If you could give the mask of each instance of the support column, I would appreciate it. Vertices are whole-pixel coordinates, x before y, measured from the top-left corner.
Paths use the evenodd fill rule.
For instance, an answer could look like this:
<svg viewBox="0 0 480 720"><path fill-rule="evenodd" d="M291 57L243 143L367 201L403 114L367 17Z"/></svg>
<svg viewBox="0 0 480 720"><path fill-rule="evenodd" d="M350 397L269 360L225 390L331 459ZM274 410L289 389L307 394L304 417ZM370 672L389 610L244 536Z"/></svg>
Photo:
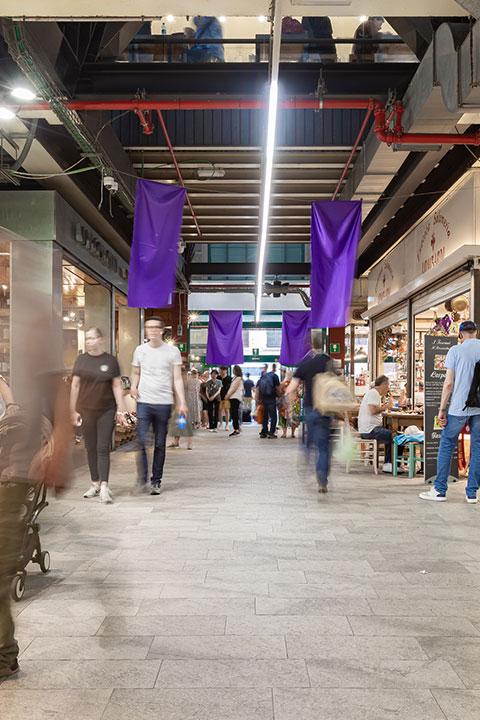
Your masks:
<svg viewBox="0 0 480 720"><path fill-rule="evenodd" d="M480 323L480 269L476 260L475 264L471 271L471 285L470 308L470 319L477 323Z"/></svg>
<svg viewBox="0 0 480 720"><path fill-rule="evenodd" d="M329 345L327 348L327 352L333 359L341 361L341 366L344 370L345 364L345 327L339 328L329 328ZM338 352L332 351L332 346L338 346Z"/></svg>

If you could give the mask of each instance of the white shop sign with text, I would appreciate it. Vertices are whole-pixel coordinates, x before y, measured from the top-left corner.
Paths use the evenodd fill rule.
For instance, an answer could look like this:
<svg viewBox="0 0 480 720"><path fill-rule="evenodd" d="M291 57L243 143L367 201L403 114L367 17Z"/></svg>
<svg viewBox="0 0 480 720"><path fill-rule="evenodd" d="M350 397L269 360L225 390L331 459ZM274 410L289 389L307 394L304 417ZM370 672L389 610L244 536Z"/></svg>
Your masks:
<svg viewBox="0 0 480 720"><path fill-rule="evenodd" d="M472 172L467 178L450 196L443 201L422 221L381 261L372 270L369 275L368 307L375 306L410 282L415 280L440 263L457 249L465 245L477 244L476 231L476 214L477 210L476 193L480 193L480 177L478 172Z"/></svg>

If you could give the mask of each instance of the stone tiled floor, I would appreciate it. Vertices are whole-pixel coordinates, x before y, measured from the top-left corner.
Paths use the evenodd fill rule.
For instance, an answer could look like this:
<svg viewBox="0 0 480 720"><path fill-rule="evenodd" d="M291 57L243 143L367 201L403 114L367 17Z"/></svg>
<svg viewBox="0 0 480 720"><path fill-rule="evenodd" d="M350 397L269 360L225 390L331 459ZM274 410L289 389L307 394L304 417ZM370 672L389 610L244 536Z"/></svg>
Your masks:
<svg viewBox="0 0 480 720"><path fill-rule="evenodd" d="M113 457L112 484L116 504L108 507L80 496L88 484L85 471L79 471L73 488L43 513L43 545L52 552L53 570L46 577L31 569L25 601L15 606L21 650L21 674L0 684L0 717L4 720L78 720L319 720L477 720L480 713L480 508L464 503L463 482L452 487L446 505L419 501L420 481L372 475L362 467L347 475L336 467L328 496L318 494L310 471L303 467L297 443L291 440L260 440L253 426L237 438L200 432L193 452L169 450L164 493L158 497L132 495L136 463L131 453L118 453Z"/></svg>

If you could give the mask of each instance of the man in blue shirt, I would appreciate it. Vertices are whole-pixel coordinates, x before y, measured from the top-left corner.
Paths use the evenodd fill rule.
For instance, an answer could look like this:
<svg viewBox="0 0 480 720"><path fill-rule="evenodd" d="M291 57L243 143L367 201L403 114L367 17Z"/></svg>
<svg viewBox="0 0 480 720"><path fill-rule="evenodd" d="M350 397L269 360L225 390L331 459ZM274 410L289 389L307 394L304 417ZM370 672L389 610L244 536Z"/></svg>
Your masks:
<svg viewBox="0 0 480 720"><path fill-rule="evenodd" d="M477 503L477 493L480 477L480 460L478 456L480 447L480 408L465 407L473 377L475 366L480 360L480 342L477 338L477 325L472 321L466 321L460 324L459 343L448 351L445 362L446 373L438 416L438 422L443 428L437 460L437 476L431 491L419 493L421 499L446 502L447 482L453 453L458 441L458 436L466 423L470 426L471 438L471 459L468 480L466 488L466 503ZM447 415L447 404L451 395L451 399Z"/></svg>
<svg viewBox="0 0 480 720"><path fill-rule="evenodd" d="M264 408L264 413L262 430L259 434L261 438L267 438L276 439L277 437L275 433L277 420L277 415L276 400L281 391L279 379L274 370L276 365L272 365L272 371L263 374L257 384L256 393L256 403L262 403Z"/></svg>
<svg viewBox="0 0 480 720"><path fill-rule="evenodd" d="M251 410L252 408L252 388L254 387L254 383L250 378L250 373L246 373L246 378L244 381L244 405L246 409Z"/></svg>

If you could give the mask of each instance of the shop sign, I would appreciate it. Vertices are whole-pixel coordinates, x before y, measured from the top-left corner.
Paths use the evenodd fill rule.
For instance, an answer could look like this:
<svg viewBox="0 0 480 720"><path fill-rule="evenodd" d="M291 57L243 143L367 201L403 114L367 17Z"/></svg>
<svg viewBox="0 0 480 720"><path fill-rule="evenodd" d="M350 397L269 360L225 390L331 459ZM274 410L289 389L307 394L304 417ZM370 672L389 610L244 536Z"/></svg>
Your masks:
<svg viewBox="0 0 480 720"><path fill-rule="evenodd" d="M404 260L405 246L401 243L378 264L374 267L370 273L368 281L368 304L371 306L378 304L403 287L404 281L405 264Z"/></svg>
<svg viewBox="0 0 480 720"><path fill-rule="evenodd" d="M253 348L252 351L252 356L257 357L258 357L260 353L258 348Z"/></svg>
<svg viewBox="0 0 480 720"><path fill-rule="evenodd" d="M424 474L425 482L432 483L436 477L437 465L437 457L442 431L437 418L440 405L443 386L446 374L446 370L444 366L446 354L450 348L457 344L457 338L452 336L443 336L425 335L424 346L424 426L425 437L424 442ZM452 459L449 481L456 481L458 477L458 455L456 449Z"/></svg>
<svg viewBox="0 0 480 720"><path fill-rule="evenodd" d="M456 250L464 245L476 244L475 229L477 206L475 199L475 187L478 182L479 174L474 172L447 198L420 223L379 263L370 272L368 282L368 303L369 307L379 304L409 283L419 278L439 264Z"/></svg>
<svg viewBox="0 0 480 720"><path fill-rule="evenodd" d="M178 343L177 346L178 350L182 353L185 353L186 351L186 343Z"/></svg>
<svg viewBox="0 0 480 720"><path fill-rule="evenodd" d="M339 354L340 352L340 344L336 343L330 343L330 354Z"/></svg>

